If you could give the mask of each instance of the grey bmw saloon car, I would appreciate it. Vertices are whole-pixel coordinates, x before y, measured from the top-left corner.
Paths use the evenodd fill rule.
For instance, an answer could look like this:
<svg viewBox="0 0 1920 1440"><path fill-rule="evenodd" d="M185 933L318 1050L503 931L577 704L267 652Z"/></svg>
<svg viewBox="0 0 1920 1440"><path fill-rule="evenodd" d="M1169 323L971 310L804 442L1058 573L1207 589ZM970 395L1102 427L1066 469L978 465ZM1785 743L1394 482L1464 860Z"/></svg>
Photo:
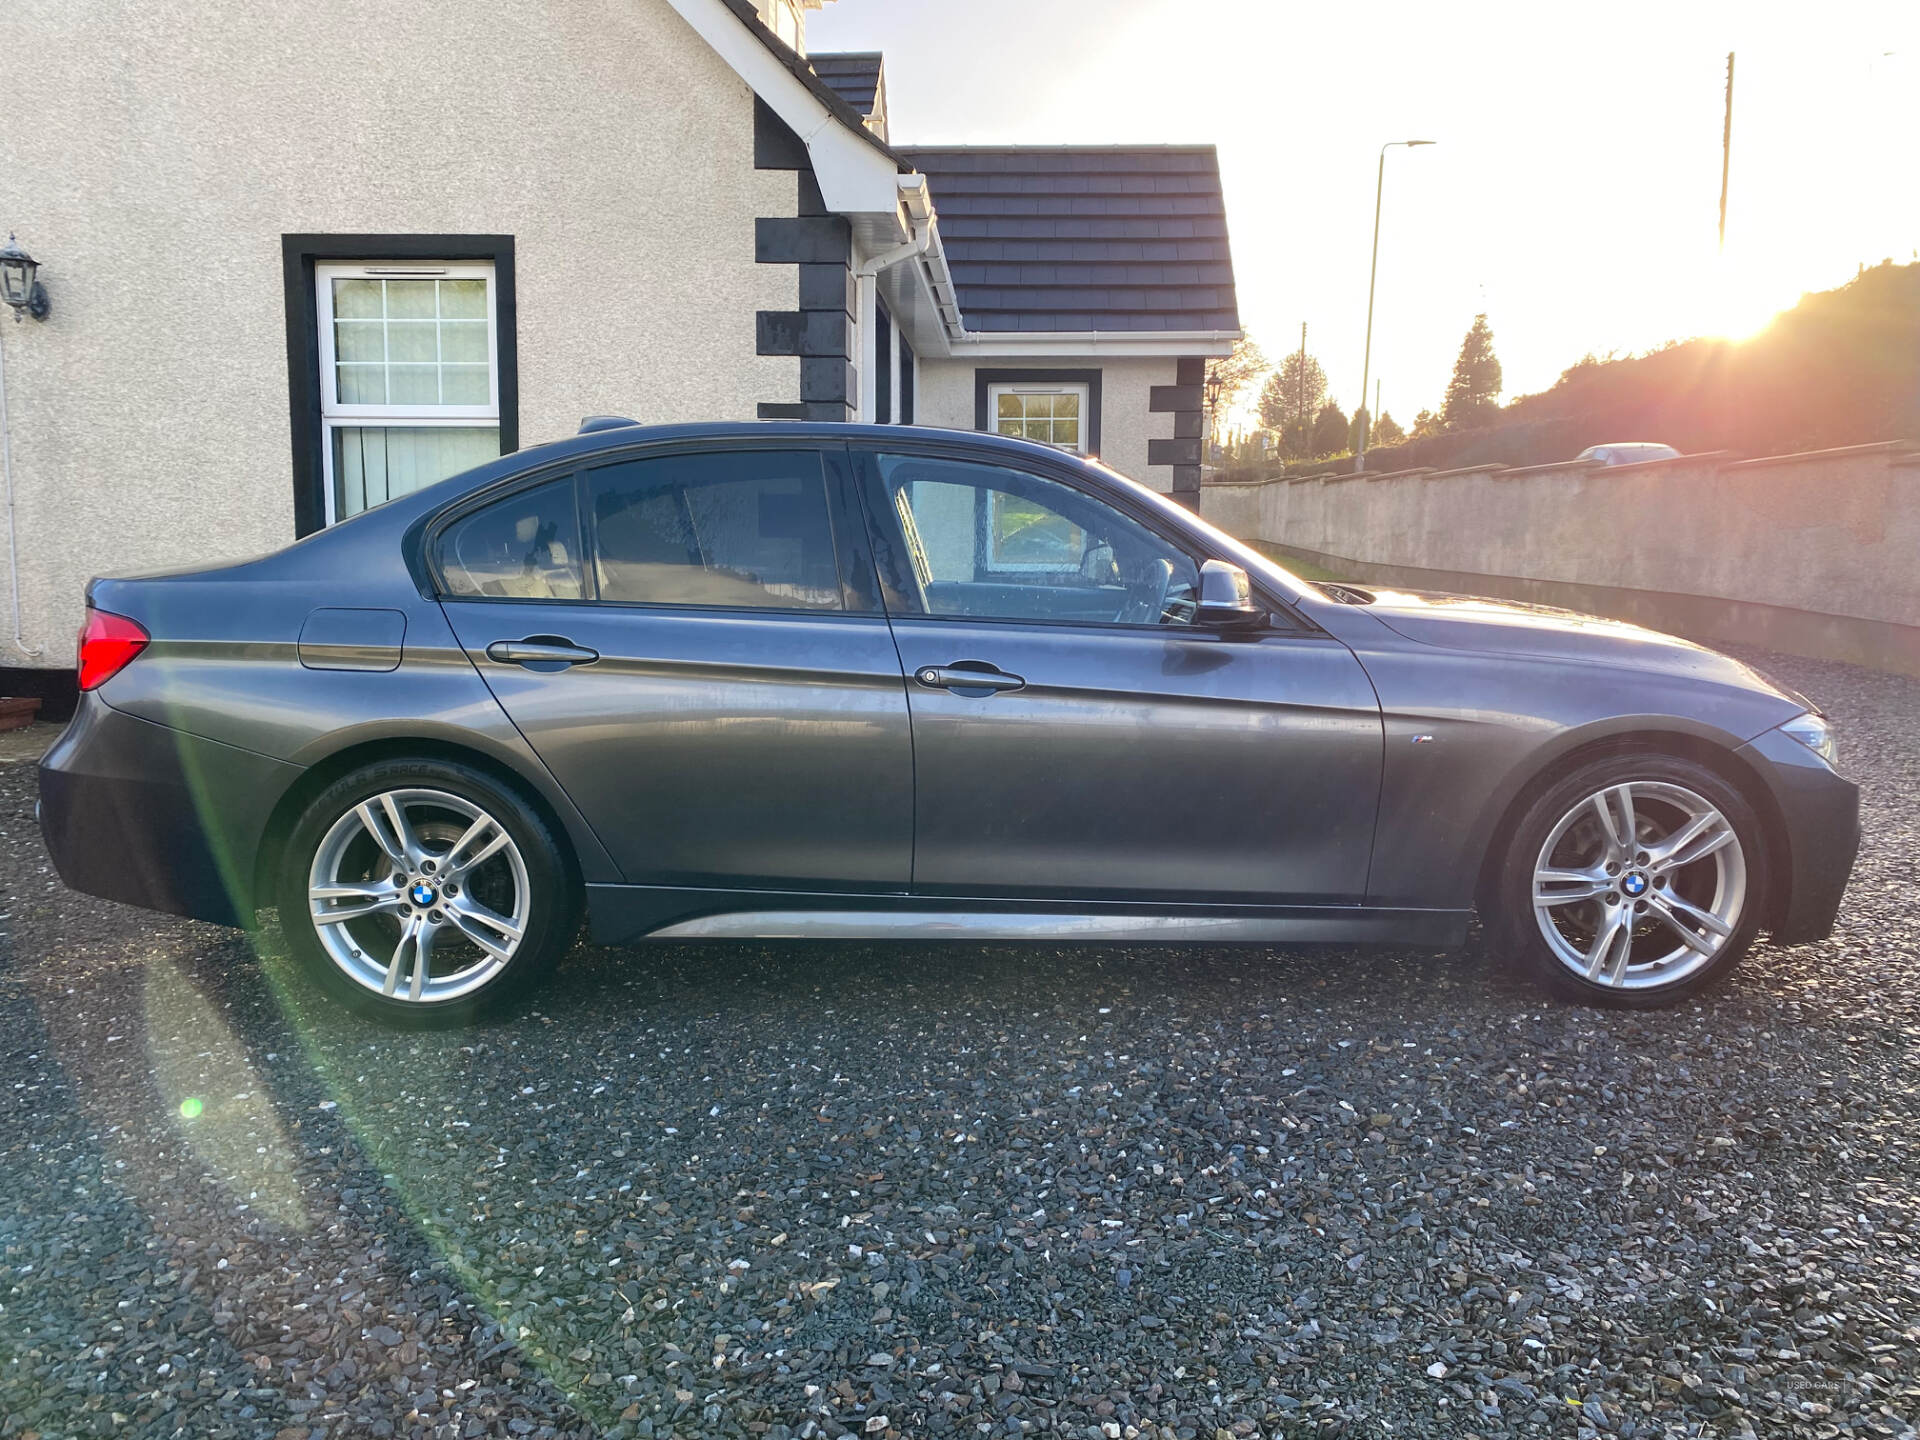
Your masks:
<svg viewBox="0 0 1920 1440"><path fill-rule="evenodd" d="M80 649L80 706L40 769L44 837L65 883L101 897L236 925L276 906L288 947L312 978L344 1002L392 1019L462 1018L545 974L586 921L593 939L783 937L1461 943L1476 910L1498 944L1572 997L1645 1005L1687 994L1726 972L1762 929L1789 943L1828 934L1857 848L1857 790L1836 772L1830 727L1808 701L1730 657L1635 627L1539 608L1304 582L1150 490L1096 465L1028 442L928 429L780 423L650 428L621 423L506 457L384 505L264 558L215 569L93 581Z"/></svg>

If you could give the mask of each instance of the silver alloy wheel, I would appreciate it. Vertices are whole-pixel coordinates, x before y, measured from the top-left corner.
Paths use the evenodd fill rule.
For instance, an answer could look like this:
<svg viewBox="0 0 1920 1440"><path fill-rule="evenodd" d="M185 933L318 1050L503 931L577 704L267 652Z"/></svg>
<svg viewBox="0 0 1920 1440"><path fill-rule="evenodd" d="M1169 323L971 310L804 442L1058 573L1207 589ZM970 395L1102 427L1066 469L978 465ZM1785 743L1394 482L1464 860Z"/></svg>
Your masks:
<svg viewBox="0 0 1920 1440"><path fill-rule="evenodd" d="M1576 803L1551 831L1538 854L1532 880L1533 909L1541 935L1562 965L1589 982L1621 989L1647 989L1680 983L1714 960L1738 928L1746 904L1747 860L1733 825L1710 801L1688 788L1665 781L1632 781L1609 786Z"/></svg>
<svg viewBox="0 0 1920 1440"><path fill-rule="evenodd" d="M335 821L317 847L307 883L310 916L322 948L343 973L363 988L389 998L425 1004L453 1000L472 993L493 980L514 956L526 930L531 895L525 860L503 824L472 802L442 790L410 788L382 792L354 806Z"/></svg>

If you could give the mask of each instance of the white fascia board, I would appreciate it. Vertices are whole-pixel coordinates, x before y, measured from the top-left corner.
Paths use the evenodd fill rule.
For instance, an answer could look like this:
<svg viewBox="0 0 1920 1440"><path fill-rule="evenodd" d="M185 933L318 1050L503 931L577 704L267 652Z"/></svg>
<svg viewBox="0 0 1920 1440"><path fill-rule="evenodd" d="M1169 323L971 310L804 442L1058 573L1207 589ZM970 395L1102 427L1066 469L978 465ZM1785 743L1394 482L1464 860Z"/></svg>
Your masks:
<svg viewBox="0 0 1920 1440"><path fill-rule="evenodd" d="M674 9L798 136L806 146L827 209L843 215L880 214L898 216L897 164L868 141L854 135L720 0L668 0Z"/></svg>
<svg viewBox="0 0 1920 1440"><path fill-rule="evenodd" d="M1084 357L1227 357L1242 331L1151 332L1085 332L969 332L950 343L947 353L953 358L970 360Z"/></svg>

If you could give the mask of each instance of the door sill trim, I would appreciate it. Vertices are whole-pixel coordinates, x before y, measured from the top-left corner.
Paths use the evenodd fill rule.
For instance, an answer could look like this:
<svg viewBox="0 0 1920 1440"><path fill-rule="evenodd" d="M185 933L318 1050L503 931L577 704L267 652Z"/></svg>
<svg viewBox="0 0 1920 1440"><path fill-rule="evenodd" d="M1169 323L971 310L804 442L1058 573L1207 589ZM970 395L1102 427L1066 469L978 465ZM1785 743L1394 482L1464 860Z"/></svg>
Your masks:
<svg viewBox="0 0 1920 1440"><path fill-rule="evenodd" d="M1425 938L1438 917L1452 919L1454 912L1397 912L1353 907L1348 910L1256 916L1107 914L921 910L875 911L841 910L748 911L717 914L681 921L651 933L653 939L758 939L1027 941L1220 943L1225 942L1304 943L1352 941L1411 941Z"/></svg>
<svg viewBox="0 0 1920 1440"><path fill-rule="evenodd" d="M642 939L676 941L714 940L1049 941L1064 943L1127 943L1400 944L1450 948L1464 942L1470 911L1349 906L1124 906L979 899L916 902L898 894L868 896L729 891L661 892L648 887L589 886L592 937L601 944Z"/></svg>

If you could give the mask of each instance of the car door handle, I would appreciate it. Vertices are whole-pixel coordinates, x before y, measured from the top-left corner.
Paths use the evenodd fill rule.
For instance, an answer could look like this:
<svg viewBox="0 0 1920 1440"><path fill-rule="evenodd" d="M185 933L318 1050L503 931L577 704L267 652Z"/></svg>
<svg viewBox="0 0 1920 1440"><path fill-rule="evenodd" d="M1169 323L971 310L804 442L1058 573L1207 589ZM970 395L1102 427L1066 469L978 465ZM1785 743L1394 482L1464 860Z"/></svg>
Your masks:
<svg viewBox="0 0 1920 1440"><path fill-rule="evenodd" d="M560 637L535 636L519 640L503 640L494 642L486 648L487 657L497 662L534 666L564 667L569 665L591 663L600 659L598 651L576 645Z"/></svg>
<svg viewBox="0 0 1920 1440"><path fill-rule="evenodd" d="M973 690L993 692L1018 690L1025 685L1024 678L1003 672L982 662L958 662L948 667L922 667L915 672L915 681L924 686L962 691Z"/></svg>

